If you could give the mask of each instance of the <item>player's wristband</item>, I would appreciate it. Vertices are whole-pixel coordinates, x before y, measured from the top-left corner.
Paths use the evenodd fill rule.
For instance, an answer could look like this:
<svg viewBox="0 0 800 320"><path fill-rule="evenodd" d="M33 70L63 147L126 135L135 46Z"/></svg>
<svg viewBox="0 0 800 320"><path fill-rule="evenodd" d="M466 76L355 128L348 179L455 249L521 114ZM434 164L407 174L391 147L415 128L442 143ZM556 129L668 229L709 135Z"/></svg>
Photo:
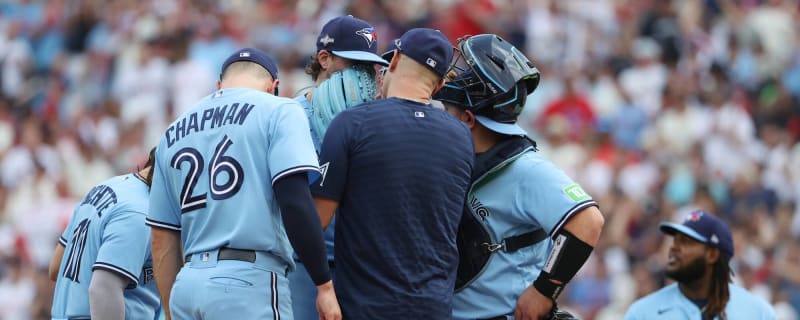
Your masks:
<svg viewBox="0 0 800 320"><path fill-rule="evenodd" d="M542 273L533 283L533 287L542 294L550 298L554 301L556 300L563 290L564 285L559 285L553 282L546 276Z"/></svg>

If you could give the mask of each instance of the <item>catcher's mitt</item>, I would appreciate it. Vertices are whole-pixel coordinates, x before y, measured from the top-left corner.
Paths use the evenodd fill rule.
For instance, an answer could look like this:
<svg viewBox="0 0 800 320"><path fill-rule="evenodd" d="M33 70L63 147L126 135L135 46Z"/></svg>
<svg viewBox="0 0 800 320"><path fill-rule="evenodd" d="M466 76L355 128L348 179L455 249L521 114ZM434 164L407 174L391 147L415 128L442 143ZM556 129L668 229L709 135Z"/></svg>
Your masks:
<svg viewBox="0 0 800 320"><path fill-rule="evenodd" d="M554 307L550 314L546 319L549 320L579 320L579 319L567 311L559 310L555 307Z"/></svg>
<svg viewBox="0 0 800 320"><path fill-rule="evenodd" d="M374 68L370 65L362 64L356 64L341 71L333 73L330 78L325 80L314 90L311 101L311 108L312 112L310 124L318 135L320 142L324 137L325 133L330 123L337 114L346 109L362 103L374 100L378 90L376 82L376 76Z"/></svg>

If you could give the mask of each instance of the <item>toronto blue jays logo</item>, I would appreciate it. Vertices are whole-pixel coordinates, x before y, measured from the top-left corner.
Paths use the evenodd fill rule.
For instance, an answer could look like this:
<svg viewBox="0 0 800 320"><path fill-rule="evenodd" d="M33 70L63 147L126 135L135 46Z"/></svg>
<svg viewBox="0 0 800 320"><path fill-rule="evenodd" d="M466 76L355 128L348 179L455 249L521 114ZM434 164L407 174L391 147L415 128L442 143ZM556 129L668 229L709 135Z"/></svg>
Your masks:
<svg viewBox="0 0 800 320"><path fill-rule="evenodd" d="M686 219L692 221L699 221L703 214L702 212L693 212L689 214Z"/></svg>
<svg viewBox="0 0 800 320"><path fill-rule="evenodd" d="M368 47L372 48L373 42L374 44L377 40L377 34L374 30L374 28L364 28L362 29L357 31L356 34L362 37L367 41Z"/></svg>

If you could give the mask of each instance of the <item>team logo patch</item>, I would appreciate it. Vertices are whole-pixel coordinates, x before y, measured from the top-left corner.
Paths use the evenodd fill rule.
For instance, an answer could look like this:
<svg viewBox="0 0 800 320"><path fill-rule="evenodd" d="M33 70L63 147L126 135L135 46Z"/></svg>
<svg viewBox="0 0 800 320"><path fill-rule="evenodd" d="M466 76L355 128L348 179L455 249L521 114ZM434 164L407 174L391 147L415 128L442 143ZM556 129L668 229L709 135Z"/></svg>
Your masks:
<svg viewBox="0 0 800 320"><path fill-rule="evenodd" d="M414 114L415 117L419 118L423 118L425 117L425 113L420 111L415 111Z"/></svg>
<svg viewBox="0 0 800 320"><path fill-rule="evenodd" d="M355 33L363 38L364 38L367 43L368 47L370 47L371 48L373 44L377 41L377 34L374 30L373 28L364 28L358 31Z"/></svg>
<svg viewBox="0 0 800 320"><path fill-rule="evenodd" d="M239 55L239 57L249 57L251 56L250 52L241 52Z"/></svg>
<svg viewBox="0 0 800 320"><path fill-rule="evenodd" d="M323 46L327 46L326 47L330 44L335 42L335 39L331 38L330 36L326 34L324 37L319 40L319 42L323 44Z"/></svg>
<svg viewBox="0 0 800 320"><path fill-rule="evenodd" d="M327 173L329 166L330 163L328 162L327 162L319 167L321 176L319 185L321 188L324 184Z"/></svg>
<svg viewBox="0 0 800 320"><path fill-rule="evenodd" d="M564 188L563 191L571 200L576 201L581 201L590 199L590 197L576 182Z"/></svg>
<svg viewBox="0 0 800 320"><path fill-rule="evenodd" d="M426 60L426 64L433 68L435 68L437 64L437 62L431 58L429 58Z"/></svg>
<svg viewBox="0 0 800 320"><path fill-rule="evenodd" d="M702 212L692 212L694 213L690 213L687 217L686 220L691 221L699 221L703 214Z"/></svg>

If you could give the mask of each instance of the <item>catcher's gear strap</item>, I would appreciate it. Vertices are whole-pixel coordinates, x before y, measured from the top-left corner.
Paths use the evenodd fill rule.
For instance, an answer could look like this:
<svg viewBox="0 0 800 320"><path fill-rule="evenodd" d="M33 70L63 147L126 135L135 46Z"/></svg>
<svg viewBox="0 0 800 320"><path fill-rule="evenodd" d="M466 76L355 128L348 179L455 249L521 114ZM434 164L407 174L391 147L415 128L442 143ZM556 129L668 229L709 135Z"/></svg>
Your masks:
<svg viewBox="0 0 800 320"><path fill-rule="evenodd" d="M376 82L375 71L372 65L364 64L355 64L355 65L334 73L327 79L319 84L319 85L313 92L310 103L313 113L310 118L310 124L318 135L319 140L322 141L328 126L333 119L339 112L365 102L374 100L377 94L377 86Z"/></svg>
<svg viewBox="0 0 800 320"><path fill-rule="evenodd" d="M593 247L580 239L568 231L562 228L555 235L552 250L539 276L534 282L533 286L542 294L555 300L561 292L566 284L570 281L582 266L591 254ZM560 285L552 282L551 280L560 281Z"/></svg>

